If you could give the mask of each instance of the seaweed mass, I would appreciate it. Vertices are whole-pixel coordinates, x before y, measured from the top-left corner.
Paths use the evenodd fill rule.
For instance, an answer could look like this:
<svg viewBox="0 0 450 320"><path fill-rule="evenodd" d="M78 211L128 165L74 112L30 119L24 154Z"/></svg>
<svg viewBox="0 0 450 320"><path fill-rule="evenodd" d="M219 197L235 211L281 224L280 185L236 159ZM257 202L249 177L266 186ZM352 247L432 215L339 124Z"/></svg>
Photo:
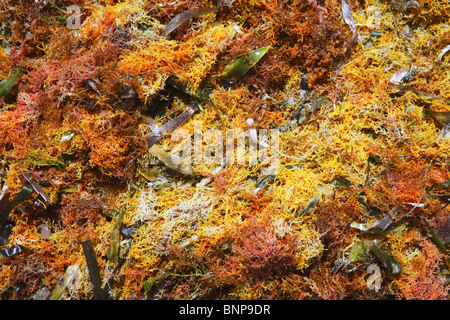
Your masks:
<svg viewBox="0 0 450 320"><path fill-rule="evenodd" d="M438 0L271 0L173 1L65 0L27 1L1 0L0 9L0 300L24 300L261 299L307 300L312 299L398 299L445 300L449 299L450 189L450 3Z"/></svg>

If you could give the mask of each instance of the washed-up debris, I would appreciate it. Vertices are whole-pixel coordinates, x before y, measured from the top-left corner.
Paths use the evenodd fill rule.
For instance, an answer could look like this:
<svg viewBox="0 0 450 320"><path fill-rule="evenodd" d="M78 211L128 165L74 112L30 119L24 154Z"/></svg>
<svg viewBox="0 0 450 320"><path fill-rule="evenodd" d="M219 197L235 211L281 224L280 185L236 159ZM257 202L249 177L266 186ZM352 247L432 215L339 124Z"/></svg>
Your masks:
<svg viewBox="0 0 450 320"><path fill-rule="evenodd" d="M383 250L381 249L375 241L369 241L365 243L369 248L370 252L381 262L382 266L386 269L388 273L393 275L398 274L401 272L401 267L399 263L393 256L389 255Z"/></svg>
<svg viewBox="0 0 450 320"><path fill-rule="evenodd" d="M87 80L86 81L87 85L93 90L97 93L100 98L102 97L102 95L98 89L94 81L95 80L89 79Z"/></svg>
<svg viewBox="0 0 450 320"><path fill-rule="evenodd" d="M435 184L435 186L439 188L444 189L450 188L450 179L446 179L448 180L445 180L439 183Z"/></svg>
<svg viewBox="0 0 450 320"><path fill-rule="evenodd" d="M0 208L6 205L7 205L10 193L9 191L9 187L5 184L4 184L0 192Z"/></svg>
<svg viewBox="0 0 450 320"><path fill-rule="evenodd" d="M44 287L40 289L34 294L33 293L32 300L46 300L48 296L49 298L50 293L49 289L46 287Z"/></svg>
<svg viewBox="0 0 450 320"><path fill-rule="evenodd" d="M331 100L327 98L319 96L314 92L308 91L303 88L307 88L306 77L302 77L302 89L299 98L294 98L292 97L283 101L281 108L289 107L293 108L293 112L291 117L286 123L279 127L279 129L282 133L288 130L293 130L297 129L301 125L311 120L313 116L318 110L331 102Z"/></svg>
<svg viewBox="0 0 450 320"><path fill-rule="evenodd" d="M154 167L150 169L140 169L139 172L148 182L146 186L151 187L155 190L159 190L168 187L180 187L180 183L181 183L180 179L177 179L180 173L176 170L174 175L173 172L168 172L169 170L172 171L173 169L166 167L168 170L163 169ZM192 177L191 175L187 177Z"/></svg>
<svg viewBox="0 0 450 320"><path fill-rule="evenodd" d="M448 250L446 248L444 243L441 239L438 233L434 231L434 230L431 226L428 221L424 216L420 215L420 217L424 223L427 227L433 239L441 252L448 256L449 254ZM444 230L439 233L444 234L445 234Z"/></svg>
<svg viewBox="0 0 450 320"><path fill-rule="evenodd" d="M40 229L41 238L45 240L50 238L51 235L50 230L47 225L42 225L41 224Z"/></svg>
<svg viewBox="0 0 450 320"><path fill-rule="evenodd" d="M418 90L412 86L406 85L397 86L399 85L392 85L397 88L400 95L401 95L408 91L413 92L419 96L428 99L438 99L444 101L449 104L450 104L450 99L433 94L422 90ZM418 103L421 104L425 104L423 103Z"/></svg>
<svg viewBox="0 0 450 320"><path fill-rule="evenodd" d="M63 137L62 135L60 142L70 141L75 135L75 133L71 131L67 132Z"/></svg>
<svg viewBox="0 0 450 320"><path fill-rule="evenodd" d="M450 126L448 125L444 125L441 131L436 139L436 140L440 140L449 138L450 136Z"/></svg>
<svg viewBox="0 0 450 320"><path fill-rule="evenodd" d="M171 132L177 128L193 115L194 113L198 111L198 108L193 107L195 108L190 108L179 115L173 119L167 122L156 130L156 132L161 133L167 133Z"/></svg>

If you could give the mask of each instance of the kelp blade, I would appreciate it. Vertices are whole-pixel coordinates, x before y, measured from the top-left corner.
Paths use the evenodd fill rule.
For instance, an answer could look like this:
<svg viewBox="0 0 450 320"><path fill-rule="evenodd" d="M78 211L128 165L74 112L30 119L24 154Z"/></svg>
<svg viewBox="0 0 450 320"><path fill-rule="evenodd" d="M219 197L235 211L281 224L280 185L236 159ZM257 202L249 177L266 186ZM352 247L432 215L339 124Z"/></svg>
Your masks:
<svg viewBox="0 0 450 320"><path fill-rule="evenodd" d="M23 177L30 183L33 188L46 202L50 202L51 199L38 183L27 173L22 173Z"/></svg>
<svg viewBox="0 0 450 320"><path fill-rule="evenodd" d="M8 219L9 215L14 208L19 204L27 199L33 191L31 183L27 181L20 192L16 195L12 201L6 204L2 200L3 205L0 209L0 245L6 245L8 241L9 236L12 230L13 226L12 224L8 223ZM9 194L8 191L4 196Z"/></svg>
<svg viewBox="0 0 450 320"><path fill-rule="evenodd" d="M158 142L162 137L161 133L168 133L173 131L181 125L188 119L197 111L198 111L198 108L190 108L179 115L173 119L167 122L163 125L154 129L152 129L153 133L148 135L146 138L149 147L151 147Z"/></svg>
<svg viewBox="0 0 450 320"><path fill-rule="evenodd" d="M174 30L187 21L196 17L203 15L209 14L215 12L217 9L217 7L210 7L208 8L197 8L185 11L185 12L179 14L169 21L162 33L163 36L167 36Z"/></svg>
<svg viewBox="0 0 450 320"><path fill-rule="evenodd" d="M122 225L123 216L124 212L122 209L114 218L115 221L115 225L111 233L110 240L111 240L109 249L107 253L107 257L110 262L114 264L117 264L119 260L119 256L120 234L120 228Z"/></svg>
<svg viewBox="0 0 450 320"><path fill-rule="evenodd" d="M444 61L444 57L450 52L450 45L449 45L443 49L439 54L437 59L438 63L442 63Z"/></svg>
<svg viewBox="0 0 450 320"><path fill-rule="evenodd" d="M203 91L199 89L198 90L194 90L190 88L188 83L184 83L181 81L179 79L176 75L172 75L165 81L169 84L179 90L191 96L200 100L208 103L214 106L214 103L208 95Z"/></svg>
<svg viewBox="0 0 450 320"><path fill-rule="evenodd" d="M195 98L208 103L208 104L212 105L222 120L223 120L221 112L218 110L216 106L212 100L204 91L200 89L194 90L190 88L188 83L184 83L179 80L178 76L174 75L171 75L166 81L168 84L181 91Z"/></svg>
<svg viewBox="0 0 450 320"><path fill-rule="evenodd" d="M341 4L342 6L342 12L344 19L346 23L350 28L353 33L355 33L357 32L355 23L351 9L349 5L346 0L342 0Z"/></svg>
<svg viewBox="0 0 450 320"><path fill-rule="evenodd" d="M319 202L320 199L319 196L315 195L307 204L303 209L296 212L294 216L295 217L301 216L301 215L310 213Z"/></svg>
<svg viewBox="0 0 450 320"><path fill-rule="evenodd" d="M214 76L216 78L224 80L231 80L241 76L251 69L254 65L258 63L259 61L271 47L269 46L254 50L250 52L239 56L235 58L226 66L221 74Z"/></svg>
<svg viewBox="0 0 450 320"><path fill-rule="evenodd" d="M87 240L83 242L82 241L82 245L84 252L89 273L89 275L93 288L94 300L99 299L101 294L101 285L102 281L100 275L100 271L97 262L94 249L91 240Z"/></svg>
<svg viewBox="0 0 450 320"><path fill-rule="evenodd" d="M17 81L18 77L19 77L20 73L18 70L14 70L11 76L7 78L0 82L0 99L6 95L12 88Z"/></svg>
<svg viewBox="0 0 450 320"><path fill-rule="evenodd" d="M444 224L437 232L438 237L439 237L444 245L446 245L450 243L450 217L449 217Z"/></svg>
<svg viewBox="0 0 450 320"><path fill-rule="evenodd" d="M10 213L18 204L27 199L32 192L33 188L30 182L27 181L20 192L14 197L14 199L3 208L0 209L0 226L7 222L6 221Z"/></svg>
<svg viewBox="0 0 450 320"><path fill-rule="evenodd" d="M153 145L150 149L149 151L152 155L156 157L168 167L183 174L192 176L194 175L194 171L192 167L182 161L182 158L178 157L177 157L174 162L174 157L169 153L165 151L157 145Z"/></svg>
<svg viewBox="0 0 450 320"><path fill-rule="evenodd" d="M353 245L349 255L347 265L353 262L366 262L371 260L375 258L386 270L389 274L394 275L400 273L401 269L401 265L394 257L390 255L380 248L376 241L372 240L365 239L358 242Z"/></svg>
<svg viewBox="0 0 450 320"><path fill-rule="evenodd" d="M114 276L116 276L126 261L127 260L123 258L119 260L116 266L112 272L112 276L108 280L103 289L100 298L102 300L108 300L110 295L110 291L114 284Z"/></svg>
<svg viewBox="0 0 450 320"><path fill-rule="evenodd" d="M167 133L172 131L179 127L182 124L188 119L197 111L198 111L198 108L189 108L189 109L185 111L173 119L167 122L162 126L157 129L158 134L159 133Z"/></svg>
<svg viewBox="0 0 450 320"><path fill-rule="evenodd" d="M450 268L450 258L448 258L449 254L449 253L444 243L438 233L434 231L434 230L431 226L428 221L424 216L420 215L420 217L425 224L431 236L439 250L444 254L444 260L448 268Z"/></svg>
<svg viewBox="0 0 450 320"><path fill-rule="evenodd" d="M23 252L26 249L21 245L14 245L12 247L0 250L0 254L1 254L5 257L9 257L16 254Z"/></svg>
<svg viewBox="0 0 450 320"><path fill-rule="evenodd" d="M423 110L425 114L429 115L434 121L441 125L450 125L450 112L440 112L434 111L429 108L424 108Z"/></svg>
<svg viewBox="0 0 450 320"><path fill-rule="evenodd" d="M350 56L354 47L356 46L358 38L358 35L355 22L349 5L346 0L342 0L341 2L342 12L343 17L346 23L349 27L352 32L352 37L342 59L337 63L336 74L339 74L340 71L343 66Z"/></svg>
<svg viewBox="0 0 450 320"><path fill-rule="evenodd" d="M391 211L386 214L384 218L375 222L368 226L364 226L363 224L356 223L352 223L351 222L350 227L357 229L364 233L379 234L385 231L392 221L396 216L400 208L399 206L395 206Z"/></svg>
<svg viewBox="0 0 450 320"><path fill-rule="evenodd" d="M367 246L367 243L369 248L369 249L372 254L376 256L377 259L381 262L383 266L389 273L394 275L400 273L401 269L401 267L399 263L393 256L389 255L383 250L381 249L375 241L369 240L365 240Z"/></svg>

